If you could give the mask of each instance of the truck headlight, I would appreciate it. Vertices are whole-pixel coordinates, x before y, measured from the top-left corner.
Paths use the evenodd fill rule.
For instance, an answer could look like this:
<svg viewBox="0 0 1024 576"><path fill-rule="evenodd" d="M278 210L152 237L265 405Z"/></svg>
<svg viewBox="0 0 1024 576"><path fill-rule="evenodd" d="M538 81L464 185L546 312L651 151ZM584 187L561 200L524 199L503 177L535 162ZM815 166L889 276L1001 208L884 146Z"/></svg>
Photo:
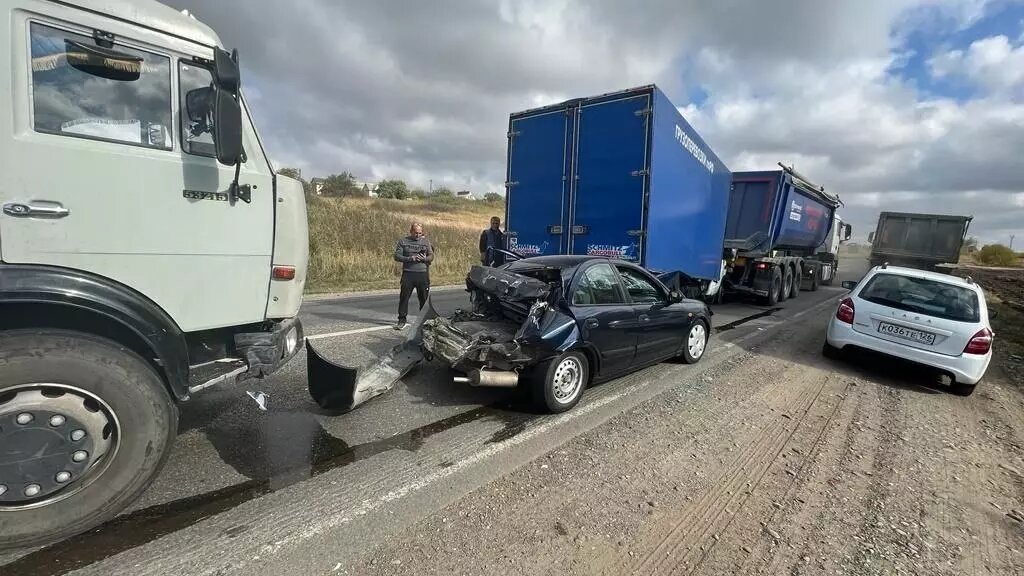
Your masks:
<svg viewBox="0 0 1024 576"><path fill-rule="evenodd" d="M298 329L294 326L288 330L285 337L286 355L290 356L294 353L297 347L298 343Z"/></svg>

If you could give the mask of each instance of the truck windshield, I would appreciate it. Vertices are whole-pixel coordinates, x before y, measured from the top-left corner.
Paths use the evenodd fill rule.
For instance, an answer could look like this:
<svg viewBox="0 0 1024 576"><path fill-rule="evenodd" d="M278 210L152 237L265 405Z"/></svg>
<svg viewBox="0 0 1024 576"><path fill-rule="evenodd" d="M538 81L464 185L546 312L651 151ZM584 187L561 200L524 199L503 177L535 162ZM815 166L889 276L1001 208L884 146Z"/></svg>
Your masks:
<svg viewBox="0 0 1024 576"><path fill-rule="evenodd" d="M950 320L966 322L979 322L979 302L976 292L963 287L925 278L917 278L892 274L880 273L871 279L861 291L859 297L870 302L897 309Z"/></svg>

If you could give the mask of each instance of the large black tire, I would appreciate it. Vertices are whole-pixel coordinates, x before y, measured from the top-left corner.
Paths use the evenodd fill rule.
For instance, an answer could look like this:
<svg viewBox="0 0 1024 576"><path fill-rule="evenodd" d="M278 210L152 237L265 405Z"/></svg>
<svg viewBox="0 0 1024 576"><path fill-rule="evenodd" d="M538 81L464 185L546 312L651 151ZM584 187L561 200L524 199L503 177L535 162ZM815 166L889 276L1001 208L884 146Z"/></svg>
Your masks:
<svg viewBox="0 0 1024 576"><path fill-rule="evenodd" d="M158 373L142 357L112 341L88 334L58 330L18 330L0 333L0 446L0 473L8 491L0 499L0 548L42 545L75 535L110 519L139 496L159 472L169 454L177 429L177 408ZM45 490L35 499L26 498L26 491ZM77 465L73 455L80 455L85 460ZM66 473L73 475L62 483L59 478ZM100 432L87 435L82 428ZM44 448L48 458L38 458Z"/></svg>
<svg viewBox="0 0 1024 576"><path fill-rule="evenodd" d="M782 299L783 279L782 272L778 267L774 267L772 271L771 280L768 294L765 300L767 306L772 307L776 306Z"/></svg>
<svg viewBox="0 0 1024 576"><path fill-rule="evenodd" d="M540 410L551 413L559 413L567 411L577 404L589 380L590 372L589 361L585 355L577 351L567 351L559 356L539 365L534 369L531 385L534 405ZM567 376L576 379L573 391L568 391L565 383Z"/></svg>
<svg viewBox="0 0 1024 576"><path fill-rule="evenodd" d="M706 351L709 342L710 332L706 323L699 319L691 325L687 332L687 336L683 344L683 350L680 357L686 364L694 364L700 361Z"/></svg>
<svg viewBox="0 0 1024 576"><path fill-rule="evenodd" d="M800 294L802 283L802 266L798 263L794 263L792 270L792 286L789 298L797 298Z"/></svg>
<svg viewBox="0 0 1024 576"><path fill-rule="evenodd" d="M788 299L792 297L793 283L793 272L791 267L787 265L783 265L783 275L782 292L780 296L780 301Z"/></svg>
<svg viewBox="0 0 1024 576"><path fill-rule="evenodd" d="M819 284L819 279L821 268L819 267L815 272L811 279L810 290L813 292L818 290Z"/></svg>

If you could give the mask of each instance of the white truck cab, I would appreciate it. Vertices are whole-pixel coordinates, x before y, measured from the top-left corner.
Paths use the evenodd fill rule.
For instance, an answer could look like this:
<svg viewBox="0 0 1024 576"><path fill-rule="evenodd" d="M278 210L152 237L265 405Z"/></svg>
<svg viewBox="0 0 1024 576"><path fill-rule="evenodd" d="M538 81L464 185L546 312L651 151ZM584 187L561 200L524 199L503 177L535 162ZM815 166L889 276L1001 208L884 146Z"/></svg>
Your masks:
<svg viewBox="0 0 1024 576"><path fill-rule="evenodd" d="M0 5L0 44L7 55L0 62L0 180L0 547L40 544L81 532L115 515L145 489L161 468L177 432L177 405L207 386L236 379L266 376L291 359L304 338L297 315L302 299L308 252L305 198L300 182L274 174L241 95L237 54L225 52L215 32L192 17L151 0L4 0Z"/></svg>

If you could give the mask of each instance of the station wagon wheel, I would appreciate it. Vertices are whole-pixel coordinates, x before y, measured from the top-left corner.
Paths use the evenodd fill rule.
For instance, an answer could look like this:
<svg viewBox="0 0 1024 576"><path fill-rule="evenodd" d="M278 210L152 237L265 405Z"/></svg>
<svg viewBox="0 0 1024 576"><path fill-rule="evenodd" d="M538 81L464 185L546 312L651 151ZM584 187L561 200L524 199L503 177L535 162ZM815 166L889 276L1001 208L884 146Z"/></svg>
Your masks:
<svg viewBox="0 0 1024 576"><path fill-rule="evenodd" d="M538 408L548 412L555 413L563 412L570 409L577 404L588 381L590 369L588 359L581 352L569 351L547 362L536 367L532 384L534 401Z"/></svg>
<svg viewBox="0 0 1024 576"><path fill-rule="evenodd" d="M697 320L689 329L686 340L684 344L682 358L688 364L693 364L698 362L702 357L706 350L708 339L708 332L706 324L702 321Z"/></svg>

